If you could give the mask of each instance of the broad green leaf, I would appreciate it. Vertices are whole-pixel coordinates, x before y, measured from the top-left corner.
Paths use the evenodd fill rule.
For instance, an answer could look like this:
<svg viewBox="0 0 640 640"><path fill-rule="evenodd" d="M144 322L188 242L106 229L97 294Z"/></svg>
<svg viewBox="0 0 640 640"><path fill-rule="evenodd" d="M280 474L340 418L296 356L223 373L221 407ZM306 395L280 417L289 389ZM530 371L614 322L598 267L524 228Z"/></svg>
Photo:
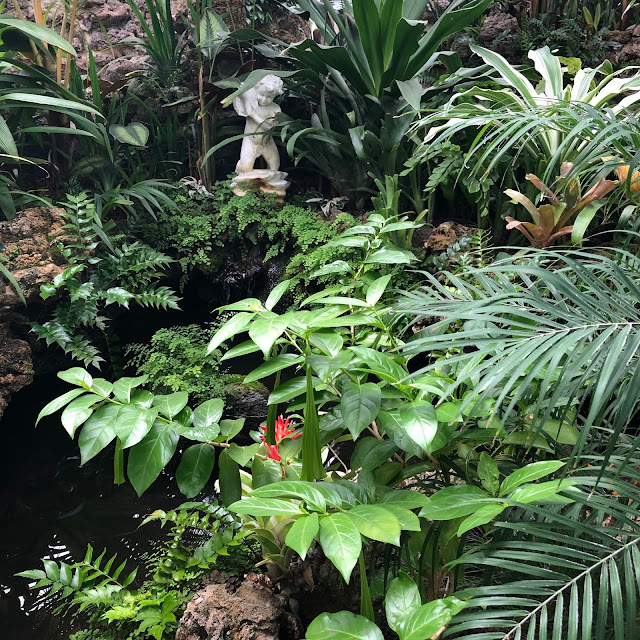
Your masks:
<svg viewBox="0 0 640 640"><path fill-rule="evenodd" d="M319 511L325 511L326 507L326 502L322 493L315 488L315 483L299 481L283 481L256 489L252 492L252 496L257 497L269 497L292 498L301 500L314 507Z"/></svg>
<svg viewBox="0 0 640 640"><path fill-rule="evenodd" d="M573 499L559 495L559 492L568 490L576 484L573 481L566 479L560 481L556 480L521 486L510 493L506 498L510 501L522 503L529 503L533 502L543 504L547 503L556 504L563 504L573 502Z"/></svg>
<svg viewBox="0 0 640 640"><path fill-rule="evenodd" d="M279 463L272 459L268 459L264 460L256 457L253 461L251 468L252 484L254 491L262 487L268 486L274 483L279 483L282 478L282 468Z"/></svg>
<svg viewBox="0 0 640 640"><path fill-rule="evenodd" d="M188 399L188 394L186 391L182 391L167 395L154 396L153 406L157 408L160 414L169 418L172 419L187 405Z"/></svg>
<svg viewBox="0 0 640 640"><path fill-rule="evenodd" d="M40 40L61 49L75 57L77 55L75 49L67 40L51 29L43 25L33 22L16 18L2 16L0 19L0 27L6 27L17 30L32 40Z"/></svg>
<svg viewBox="0 0 640 640"><path fill-rule="evenodd" d="M268 405L284 403L289 401L299 396L306 391L306 376L297 376L280 385L269 395L268 401ZM318 383L317 378L313 379Z"/></svg>
<svg viewBox="0 0 640 640"><path fill-rule="evenodd" d="M388 624L391 629L399 634L402 627L411 614L420 607L422 603L418 588L416 584L405 572L401 571L398 576L389 585L385 598L385 610Z"/></svg>
<svg viewBox="0 0 640 640"><path fill-rule="evenodd" d="M313 346L316 347L329 356L336 356L343 346L344 341L341 335L337 331L330 329L325 329L312 332L310 336L310 341Z"/></svg>
<svg viewBox="0 0 640 640"><path fill-rule="evenodd" d="M348 348L359 357L364 362L366 367L382 379L394 383L404 379L408 376L408 372L389 355L368 347L357 346Z"/></svg>
<svg viewBox="0 0 640 640"><path fill-rule="evenodd" d="M88 419L81 431L78 442L81 453L81 463L84 464L109 445L116 436L115 424L115 420L119 411L120 407L114 404L110 404L102 407Z"/></svg>
<svg viewBox="0 0 640 640"><path fill-rule="evenodd" d="M229 506L229 510L239 514L243 514L257 516L298 515L304 513L299 506L293 503L288 501L270 498L259 498L249 497L233 503Z"/></svg>
<svg viewBox="0 0 640 640"><path fill-rule="evenodd" d="M75 367L64 371L58 372L58 377L63 380L77 386L80 386L87 390L91 390L92 376L87 371L79 367Z"/></svg>
<svg viewBox="0 0 640 640"><path fill-rule="evenodd" d="M367 289L366 296L366 301L368 305L373 306L378 302L384 293L391 279L391 275L385 275L372 282Z"/></svg>
<svg viewBox="0 0 640 640"><path fill-rule="evenodd" d="M335 513L329 516L321 518L319 540L325 555L338 569L348 584L351 573L358 559L361 548L361 536L356 526L350 518L344 513Z"/></svg>
<svg viewBox="0 0 640 640"><path fill-rule="evenodd" d="M73 439L76 429L86 421L94 412L92 406L104 399L94 394L87 394L73 400L64 410L61 416L62 425Z"/></svg>
<svg viewBox="0 0 640 640"><path fill-rule="evenodd" d="M356 526L361 534L371 539L391 544L398 546L400 541L400 526L398 520L392 512L386 509L381 505L357 505L345 513Z"/></svg>
<svg viewBox="0 0 640 640"><path fill-rule="evenodd" d="M239 418L235 419L226 419L220 421L220 436L227 440L231 439L241 431L244 425L245 419L243 418Z"/></svg>
<svg viewBox="0 0 640 640"><path fill-rule="evenodd" d="M155 480L174 455L179 437L169 426L157 421L143 440L131 448L128 459L127 474L139 497Z"/></svg>
<svg viewBox="0 0 640 640"><path fill-rule="evenodd" d="M302 356L292 353L286 353L271 358L259 366L246 376L244 380L245 383L249 383L273 374L288 367L299 363L303 360Z"/></svg>
<svg viewBox="0 0 640 640"><path fill-rule="evenodd" d="M269 315L257 316L249 328L249 336L261 349L266 357L268 357L270 350L277 339L281 336L288 326L289 320L288 315L280 316L271 312L266 312Z"/></svg>
<svg viewBox="0 0 640 640"><path fill-rule="evenodd" d="M224 401L220 399L210 399L197 407L193 413L193 424L196 429L207 429L221 420L224 405Z"/></svg>
<svg viewBox="0 0 640 640"><path fill-rule="evenodd" d="M113 386L113 394L117 401L124 403L129 403L131 399L132 390L137 387L147 382L148 378L147 374L139 377L128 377L122 378L115 382Z"/></svg>
<svg viewBox="0 0 640 640"><path fill-rule="evenodd" d="M150 409L153 403L153 399L155 398L154 394L146 390L140 389L136 389L131 392L130 403L136 405L140 406L146 409ZM95 387L95 380L94 382L94 389Z"/></svg>
<svg viewBox="0 0 640 640"><path fill-rule="evenodd" d="M242 494L242 487L238 463L230 457L227 450L223 450L220 454L218 462L219 470L219 481L221 501L225 508L241 499Z"/></svg>
<svg viewBox="0 0 640 640"><path fill-rule="evenodd" d="M400 640L424 640L430 638L449 623L452 617L463 609L468 604L454 597L450 597L442 600L436 600L423 605L413 612L406 620L400 631Z"/></svg>
<svg viewBox="0 0 640 640"><path fill-rule="evenodd" d="M392 249L385 247L383 247L369 254L365 261L366 264L409 264L417 259L413 253L409 251L398 249Z"/></svg>
<svg viewBox="0 0 640 640"><path fill-rule="evenodd" d="M126 126L119 124L112 124L109 128L109 133L117 140L122 143L138 147L145 147L149 137L149 130L145 125L139 122L132 122Z"/></svg>
<svg viewBox="0 0 640 640"><path fill-rule="evenodd" d="M254 353L260 351L260 349L252 340L248 340L232 348L225 352L220 361L222 361Z"/></svg>
<svg viewBox="0 0 640 640"><path fill-rule="evenodd" d="M460 525L457 534L459 538L461 536L466 532L476 527L484 525L490 522L507 508L502 504L488 504L481 507L465 519Z"/></svg>
<svg viewBox="0 0 640 640"><path fill-rule="evenodd" d="M543 461L530 464L511 473L502 483L500 489L500 496L506 495L521 485L527 483L532 482L543 477L555 472L565 465L565 462L557 460Z"/></svg>
<svg viewBox="0 0 640 640"><path fill-rule="evenodd" d="M337 355L333 356L312 354L307 356L306 360L313 370L324 383L328 383L332 378L341 373L348 368L350 363L353 358L353 354L347 351L340 351Z"/></svg>
<svg viewBox="0 0 640 640"><path fill-rule="evenodd" d="M453 485L442 489L429 497L429 504L423 507L420 512L419 516L435 520L449 520L469 515L477 510L483 503L494 502L490 498L488 493L477 487L469 485Z"/></svg>
<svg viewBox="0 0 640 640"><path fill-rule="evenodd" d="M432 451L431 445L437 433L438 426L438 422L435 409L429 402L423 401L415 401L409 404L404 404L399 411L399 416L402 427L409 438L428 454Z"/></svg>
<svg viewBox="0 0 640 640"><path fill-rule="evenodd" d="M375 420L381 405L381 392L379 387L373 383L366 383L361 385L353 382L347 382L343 387L343 393L341 398L340 407L341 414L345 425L355 440L359 436L361 432Z"/></svg>
<svg viewBox="0 0 640 640"><path fill-rule="evenodd" d="M480 455L477 469L479 477L484 488L493 495L497 494L500 487L498 466L492 458L486 452L482 452Z"/></svg>
<svg viewBox="0 0 640 640"><path fill-rule="evenodd" d="M37 425L43 417L45 417L54 413L68 404L72 400L85 393L85 389L72 389L61 396L57 397L46 405L39 413L35 424Z"/></svg>
<svg viewBox="0 0 640 640"><path fill-rule="evenodd" d="M209 354L221 345L225 341L244 331L255 317L254 313L238 313L222 325L214 335L208 346L207 353Z"/></svg>
<svg viewBox="0 0 640 640"><path fill-rule="evenodd" d="M113 384L105 379L99 378L94 378L92 384L92 391L106 398L110 396L113 390Z"/></svg>
<svg viewBox="0 0 640 640"><path fill-rule="evenodd" d="M383 503L382 506L396 517L400 526L401 530L416 531L421 531L420 521L416 514L406 508L394 503Z"/></svg>
<svg viewBox="0 0 640 640"><path fill-rule="evenodd" d="M148 409L135 404L121 406L119 410L114 422L116 433L122 443L123 449L132 447L141 441L150 431L153 425L157 415L157 409Z"/></svg>
<svg viewBox="0 0 640 640"><path fill-rule="evenodd" d="M214 447L208 444L200 444L192 446L185 450L182 456L181 461L176 472L176 478L179 489L187 498L192 498L200 493L210 478L212 473L215 461L215 451Z"/></svg>
<svg viewBox="0 0 640 640"><path fill-rule="evenodd" d="M365 617L346 611L341 611L337 613L324 613L315 618L309 626L305 636L306 640L383 640L383 635L377 626Z"/></svg>
<svg viewBox="0 0 640 640"><path fill-rule="evenodd" d="M241 466L246 466L256 453L263 451L263 446L261 443L257 443L247 446L240 446L232 442L227 450L228 455Z"/></svg>
<svg viewBox="0 0 640 640"><path fill-rule="evenodd" d="M386 493L380 498L379 503L384 505L395 504L407 509L412 509L422 507L429 504L430 500L426 495L418 491L403 489L405 490L392 490Z"/></svg>
<svg viewBox="0 0 640 640"><path fill-rule="evenodd" d="M312 514L298 518L291 527L285 538L285 544L298 553L304 561L307 552L319 530L319 517L317 513Z"/></svg>
<svg viewBox="0 0 640 640"><path fill-rule="evenodd" d="M220 424L213 424L206 428L200 429L193 427L188 427L174 421L169 425L176 433L190 440L205 442L210 442L215 440L220 434Z"/></svg>
<svg viewBox="0 0 640 640"><path fill-rule="evenodd" d="M265 308L270 311L275 307L289 287L291 280L284 280L275 287L270 293L265 303Z"/></svg>

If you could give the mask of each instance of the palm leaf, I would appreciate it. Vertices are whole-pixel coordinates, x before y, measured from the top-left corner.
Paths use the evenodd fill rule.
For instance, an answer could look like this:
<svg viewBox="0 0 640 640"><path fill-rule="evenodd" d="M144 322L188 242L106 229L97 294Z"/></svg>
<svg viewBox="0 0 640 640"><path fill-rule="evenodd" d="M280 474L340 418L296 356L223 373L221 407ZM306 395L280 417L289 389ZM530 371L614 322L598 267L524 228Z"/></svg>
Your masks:
<svg viewBox="0 0 640 640"><path fill-rule="evenodd" d="M640 539L638 474L636 467L640 460L633 459L633 465L626 464L626 455L611 457L614 463L598 484L597 475L604 458L594 458L595 467L584 470L580 481L594 488L574 505L560 508L529 508L510 511L508 521L497 523L497 531L490 542L473 550L454 564L465 564L468 574L484 584L459 591L456 596L469 598L469 606L455 618L443 637L470 640L538 640L543 638L569 640L630 640L638 637L639 630L637 601L640 596Z"/></svg>
<svg viewBox="0 0 640 640"><path fill-rule="evenodd" d="M417 333L402 349L407 354L445 354L444 358L432 362L413 375L419 375L447 364L462 370L473 361L473 375L460 375L442 393L442 400L464 384L470 388L461 408L475 405L484 397L494 397L496 401L493 411L497 418L504 419L514 412L522 401L527 404L534 396L533 406L528 409L538 427L555 413L581 427L581 434L573 455L579 456L589 439L599 437L593 428L607 421L613 429L607 452L639 410L640 353L640 258L618 250L610 257L576 250L565 255L533 250L518 264L504 263L469 271L464 278L444 272L445 285L429 273L424 275L431 287L402 295L398 309L420 320L436 319L435 323ZM461 331L446 333L452 323L462 324Z"/></svg>

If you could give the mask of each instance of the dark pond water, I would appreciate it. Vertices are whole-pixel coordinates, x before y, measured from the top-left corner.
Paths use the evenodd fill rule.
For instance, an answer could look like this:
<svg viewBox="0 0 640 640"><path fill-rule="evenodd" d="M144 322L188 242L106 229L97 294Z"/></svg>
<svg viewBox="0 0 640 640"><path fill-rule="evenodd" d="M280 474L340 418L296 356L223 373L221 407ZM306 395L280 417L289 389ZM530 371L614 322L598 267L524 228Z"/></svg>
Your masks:
<svg viewBox="0 0 640 640"><path fill-rule="evenodd" d="M42 557L70 562L83 558L88 543L99 553L106 547L111 554L130 559L132 569L155 540L161 539L159 527L153 523L138 529L141 520L155 508L169 508L183 501L176 493L175 484L167 474L162 475L140 499L129 485L114 486L109 455L99 456L81 468L77 448L60 425L58 415L42 421L36 430L33 426L39 410L50 400L69 388L53 375L37 377L36 383L16 395L6 411L0 427L2 432L0 507L0 636L5 640L43 640L69 638L68 623L50 615L51 603L28 588L29 581L13 575L26 569L41 568Z"/></svg>

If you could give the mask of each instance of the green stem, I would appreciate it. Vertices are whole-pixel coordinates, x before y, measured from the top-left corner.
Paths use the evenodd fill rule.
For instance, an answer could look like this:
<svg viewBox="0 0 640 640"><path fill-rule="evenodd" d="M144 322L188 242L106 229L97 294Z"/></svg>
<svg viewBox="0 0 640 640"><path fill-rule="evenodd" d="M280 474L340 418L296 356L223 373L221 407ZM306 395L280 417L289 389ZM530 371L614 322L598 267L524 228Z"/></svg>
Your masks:
<svg viewBox="0 0 640 640"><path fill-rule="evenodd" d="M116 440L116 447L114 457L114 484L120 485L125 483L124 470L124 459L122 443L121 439L118 437Z"/></svg>
<svg viewBox="0 0 640 640"><path fill-rule="evenodd" d="M370 591L367 579L366 569L363 552L361 549L359 557L361 605L360 614L373 622L375 621L375 617L373 607Z"/></svg>

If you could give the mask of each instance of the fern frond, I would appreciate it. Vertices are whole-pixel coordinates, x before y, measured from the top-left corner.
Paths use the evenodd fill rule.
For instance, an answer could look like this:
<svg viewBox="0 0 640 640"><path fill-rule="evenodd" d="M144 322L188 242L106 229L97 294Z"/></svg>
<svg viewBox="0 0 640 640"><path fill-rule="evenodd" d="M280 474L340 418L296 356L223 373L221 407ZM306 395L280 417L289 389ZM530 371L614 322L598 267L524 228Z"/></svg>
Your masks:
<svg viewBox="0 0 640 640"><path fill-rule="evenodd" d="M175 295L172 289L164 286L158 287L150 286L141 292L134 294L133 299L139 304L143 306L150 306L165 309L179 309L178 303L181 298Z"/></svg>

